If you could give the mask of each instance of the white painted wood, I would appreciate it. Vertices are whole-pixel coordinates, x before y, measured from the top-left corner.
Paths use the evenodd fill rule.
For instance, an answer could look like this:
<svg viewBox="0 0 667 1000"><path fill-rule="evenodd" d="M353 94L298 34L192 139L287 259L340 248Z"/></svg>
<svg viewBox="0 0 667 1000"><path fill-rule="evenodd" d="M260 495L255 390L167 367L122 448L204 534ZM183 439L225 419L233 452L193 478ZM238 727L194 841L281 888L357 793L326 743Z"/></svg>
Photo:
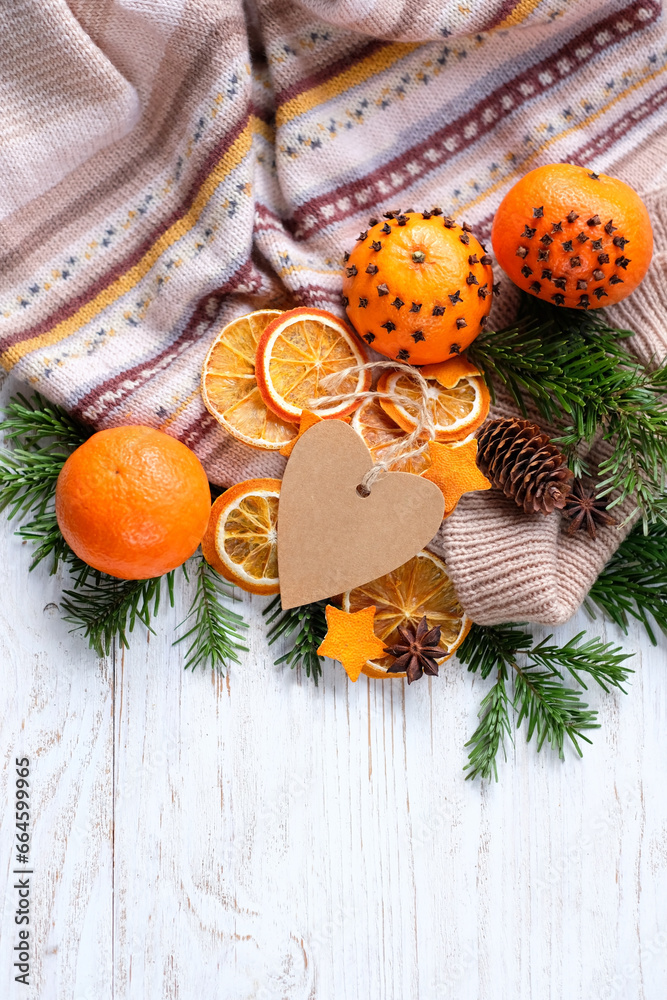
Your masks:
<svg viewBox="0 0 667 1000"><path fill-rule="evenodd" d="M0 848L3 908L0 923L0 996L104 1000L112 999L113 827L113 679L111 664L97 659L60 619L57 607L62 581L41 570L29 575L30 551L15 535L3 514L0 520L2 543L0 563L0 658L3 673L0 688L0 748L2 756L0 779ZM17 905L15 849L14 789L16 776L15 758L30 757L31 827L31 939L33 943L31 990L15 982L13 947L19 943L13 918Z"/></svg>
<svg viewBox="0 0 667 1000"><path fill-rule="evenodd" d="M171 646L173 628L186 612L187 588L178 594L178 608L161 613L159 635L135 634L130 651L100 663L54 613L61 582L41 571L26 576L29 555L3 522L0 719L3 758L0 844L5 891L0 943L0 996L26 996L12 980L12 818L8 804L16 752L33 758L35 897L34 998L44 1000L562 1000L663 1000L667 978L667 800L664 777L667 695L667 642L654 649L638 627L623 642L638 654L628 697L590 690L590 702L600 707L602 727L580 761L569 751L563 764L546 749L537 757L519 733L496 784L466 783L461 770L484 684L453 662L440 678L412 685L363 679L353 686L340 667L327 663L321 687L273 665L260 619L265 599L245 597L250 651L226 679L183 672L181 648ZM619 632L581 615L555 633L564 640L582 627L618 640Z"/></svg>

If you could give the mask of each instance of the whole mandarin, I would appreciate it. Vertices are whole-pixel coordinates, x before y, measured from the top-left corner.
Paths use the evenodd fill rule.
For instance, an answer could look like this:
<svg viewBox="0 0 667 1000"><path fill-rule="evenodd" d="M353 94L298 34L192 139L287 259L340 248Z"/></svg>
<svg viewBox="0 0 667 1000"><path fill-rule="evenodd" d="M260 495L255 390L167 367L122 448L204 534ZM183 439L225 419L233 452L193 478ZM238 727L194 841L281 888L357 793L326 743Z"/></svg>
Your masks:
<svg viewBox="0 0 667 1000"><path fill-rule="evenodd" d="M206 531L211 507L210 491L206 474L197 456L181 442L162 432L147 426L134 425L112 428L95 433L68 457L59 475L56 487L56 515L63 537L79 558L101 572L124 579L142 579L159 576L179 566L195 552Z"/></svg>

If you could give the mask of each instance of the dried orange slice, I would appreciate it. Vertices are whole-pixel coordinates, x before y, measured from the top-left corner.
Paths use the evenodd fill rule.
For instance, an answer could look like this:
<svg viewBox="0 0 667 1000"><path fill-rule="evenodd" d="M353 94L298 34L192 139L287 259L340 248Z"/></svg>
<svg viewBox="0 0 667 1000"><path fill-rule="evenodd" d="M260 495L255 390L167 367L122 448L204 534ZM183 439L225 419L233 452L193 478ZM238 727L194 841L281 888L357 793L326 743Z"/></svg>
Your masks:
<svg viewBox="0 0 667 1000"><path fill-rule="evenodd" d="M363 402L353 415L351 426L360 436L369 449L373 458L376 463L384 461L388 447L406 438L408 434L393 421L383 409L377 397ZM426 451L411 458L403 459L399 453L388 465L390 470L421 474L427 471L431 464L430 454Z"/></svg>
<svg viewBox="0 0 667 1000"><path fill-rule="evenodd" d="M442 442L458 440L467 436L485 420L489 410L490 398L485 382L478 371L468 362L464 362L471 370L466 371L456 357L452 369L447 368L452 362L448 361L422 369L428 383L428 399L436 431L435 440ZM378 393L396 393L405 398L405 405L380 397L382 407L397 425L409 432L416 427L416 409L421 399L421 392L414 378L402 371L390 371L383 374L378 383Z"/></svg>
<svg viewBox="0 0 667 1000"><path fill-rule="evenodd" d="M201 388L204 405L229 434L248 445L265 450L278 450L288 444L297 434L292 424L282 420L266 407L258 388L255 376L255 358L258 342L267 325L282 313L278 310L266 309L242 316L227 324L214 340L203 366Z"/></svg>
<svg viewBox="0 0 667 1000"><path fill-rule="evenodd" d="M257 382L263 399L267 406L283 420L298 422L304 409L314 409L317 398L332 394L331 387L322 386L322 378L368 361L353 332L338 318L323 310L301 307L281 314L264 331L257 347L256 362ZM370 384L370 372L362 372L345 378L336 391L340 394L365 391ZM357 401L345 402L315 409L320 417L339 417L352 412L359 405Z"/></svg>
<svg viewBox="0 0 667 1000"><path fill-rule="evenodd" d="M423 550L396 570L370 583L343 594L343 610L353 612L375 605L374 632L388 647L400 640L398 626L417 626L425 614L430 627L440 626L443 656L439 663L449 658L463 641L472 624L463 611L443 561L429 551ZM389 673L387 669L394 662L390 655L367 661L362 670L368 676L385 679L405 677L405 673Z"/></svg>
<svg viewBox="0 0 667 1000"><path fill-rule="evenodd" d="M212 507L208 527L202 543L202 551L205 558L223 577L246 591L258 594L273 594L279 591L277 552L277 527L278 505L281 481L276 479L249 479L231 487L215 501Z"/></svg>

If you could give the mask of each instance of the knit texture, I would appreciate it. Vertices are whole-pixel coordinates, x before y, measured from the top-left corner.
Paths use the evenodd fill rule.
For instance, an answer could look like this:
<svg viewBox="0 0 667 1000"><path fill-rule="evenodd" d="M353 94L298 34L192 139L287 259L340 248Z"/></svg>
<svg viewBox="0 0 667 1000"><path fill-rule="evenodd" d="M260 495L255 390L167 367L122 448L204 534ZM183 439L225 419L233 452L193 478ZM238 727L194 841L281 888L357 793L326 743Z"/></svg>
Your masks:
<svg viewBox="0 0 667 1000"><path fill-rule="evenodd" d="M667 142L667 33L657 0L600 3L595 0L487 0L467 6L436 0L257 0L256 5L235 0L6 0L0 7L0 135L0 360L5 368L97 428L138 421L164 429L197 450L212 481L224 485L253 476L280 476L285 460L232 441L203 408L198 387L202 362L215 332L233 317L263 306L315 305L341 314L341 257L370 215L382 210L439 206L488 237L495 208L515 179L534 166L563 159L621 176L645 195L656 223L656 258L645 284L613 314L637 331L637 349L645 358L663 355L664 273L667 262ZM562 534L559 516L527 518L495 492L467 496L438 536L464 607L480 623L512 619L557 622L570 616L624 532L605 528L598 542ZM491 318L497 323L510 316L515 300L506 280Z"/></svg>

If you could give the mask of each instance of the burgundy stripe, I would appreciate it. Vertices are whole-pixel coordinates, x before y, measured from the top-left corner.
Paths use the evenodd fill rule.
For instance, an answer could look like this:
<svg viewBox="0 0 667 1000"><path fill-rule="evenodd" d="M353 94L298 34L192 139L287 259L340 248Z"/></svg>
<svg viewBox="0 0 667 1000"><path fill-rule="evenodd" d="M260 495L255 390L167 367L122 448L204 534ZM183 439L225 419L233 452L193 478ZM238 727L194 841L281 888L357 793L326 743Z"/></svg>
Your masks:
<svg viewBox="0 0 667 1000"><path fill-rule="evenodd" d="M314 87L321 85L342 72L350 69L352 65L387 47L388 43L381 40L373 40L356 49L352 49L340 58L318 71L288 86L276 93L276 106L279 107L300 94Z"/></svg>
<svg viewBox="0 0 667 1000"><path fill-rule="evenodd" d="M606 125L603 131L588 139L586 143L574 152L565 156L563 161L578 165L594 165L594 158L606 152L635 126L644 121L657 111L667 105L667 85L655 93L649 96L646 100L626 114L618 121L610 125ZM482 241L490 239L494 216L493 212L475 224L475 235Z"/></svg>
<svg viewBox="0 0 667 1000"><path fill-rule="evenodd" d="M655 0L638 0L630 6L592 25L554 53L490 94L466 114L370 174L353 181L347 181L333 191L319 196L301 206L295 213L295 236L305 240L313 231L335 224L394 199L396 194L412 186L417 178L421 179L452 159L479 136L537 96L547 93L578 68L609 48L610 41L626 40L633 34L656 22L660 15L660 4ZM626 30L620 29L625 21Z"/></svg>
<svg viewBox="0 0 667 1000"><path fill-rule="evenodd" d="M194 450L209 433L219 426L214 417L205 410L203 414L185 428L179 435L179 439L189 447Z"/></svg>
<svg viewBox="0 0 667 1000"><path fill-rule="evenodd" d="M240 284L244 284L250 293L260 290L260 282L251 261L247 259L224 285L201 298L187 324L180 335L157 354L101 383L83 397L72 411L79 419L98 425L108 410L116 406L126 396L142 387L157 373L156 369L161 370L183 353L193 342L197 341L213 321L206 310L210 299L219 296L223 296L237 289ZM102 397L109 392L117 395L113 398L102 402Z"/></svg>
<svg viewBox="0 0 667 1000"><path fill-rule="evenodd" d="M133 190L132 179L149 164L156 166L166 152L170 158L177 155L182 136L190 129L193 115L199 106L191 104L192 98L213 80L218 78L217 61L221 41L226 35L226 22L215 21L196 38L197 47L189 52L189 63L176 89L167 93L161 88L161 95L169 102L161 109L159 117L152 123L158 131L146 135L147 145L142 145L136 129L107 154L113 170L89 187L80 186L76 192L67 184L67 192L58 190L57 204L53 205L54 213L24 231L20 242L7 250L0 245L0 272L22 266L27 245L32 250L42 247L65 227L69 226L73 218L79 220L86 217L93 206L97 206L109 198L117 204L125 189ZM85 163L76 174L80 183L88 167ZM26 219L26 227L30 227L30 222Z"/></svg>
<svg viewBox="0 0 667 1000"><path fill-rule="evenodd" d="M607 125L603 132L591 138L574 153L567 158L569 162L585 164L606 151L638 124L653 114L667 103L667 86L664 86L635 108L626 112L621 119L611 125Z"/></svg>
<svg viewBox="0 0 667 1000"><path fill-rule="evenodd" d="M84 291L73 299L69 299L45 319L33 327L19 332L11 333L0 339L0 345L4 351L12 345L42 334L70 317L137 263L168 228L189 210L204 180L248 124L250 117L249 109L244 118L220 138L200 167L187 192L181 200L151 234L126 257L117 263Z"/></svg>

